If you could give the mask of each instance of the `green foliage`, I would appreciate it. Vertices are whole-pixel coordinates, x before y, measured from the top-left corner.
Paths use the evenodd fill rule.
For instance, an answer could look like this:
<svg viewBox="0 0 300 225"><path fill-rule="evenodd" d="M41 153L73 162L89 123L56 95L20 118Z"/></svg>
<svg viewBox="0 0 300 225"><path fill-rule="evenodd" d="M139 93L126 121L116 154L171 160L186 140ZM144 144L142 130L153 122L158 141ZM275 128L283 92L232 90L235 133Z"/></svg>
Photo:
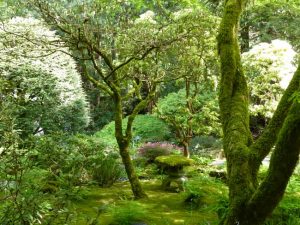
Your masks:
<svg viewBox="0 0 300 225"><path fill-rule="evenodd" d="M1 136L0 155L0 191L1 195L0 216L0 224L11 224L20 225L27 224L31 225L36 224L40 224L49 219L54 219L59 211L63 217L63 210L65 205L55 201L57 199L49 200L43 192L42 188L45 183L44 177L48 175L49 171L36 167L34 159L36 155L34 151L30 151L28 148L24 148L24 144L20 137L18 132L14 128L13 117L9 117L6 108L1 108L1 114L6 116L4 129L0 129L3 136ZM52 207L53 204L57 204L55 208ZM1 117L1 122L3 121Z"/></svg>
<svg viewBox="0 0 300 225"><path fill-rule="evenodd" d="M94 156L90 163L92 163L90 167L91 167L92 175L93 180L96 181L97 184L102 187L110 186L122 176L124 176L125 172L121 166L119 160L118 161L119 157L116 153L112 153L102 156L98 155Z"/></svg>
<svg viewBox="0 0 300 225"><path fill-rule="evenodd" d="M149 142L142 145L138 148L138 155L146 159L148 163L153 163L158 156L163 156L175 154L177 155L182 154L182 149L177 146L176 145L164 142L159 142L151 143Z"/></svg>
<svg viewBox="0 0 300 225"><path fill-rule="evenodd" d="M167 125L161 120L151 115L137 115L133 123L133 139L134 143L143 142L152 142L169 140L172 136L171 132ZM113 121L105 126L102 130L96 133L95 136L100 138L104 142L112 146L117 146L117 144L114 136L115 130ZM123 121L123 132L127 123L127 117Z"/></svg>
<svg viewBox="0 0 300 225"><path fill-rule="evenodd" d="M227 198L224 197L220 199L214 210L215 210L219 218L219 220L221 220L222 221L225 217L228 212L229 208L229 202Z"/></svg>
<svg viewBox="0 0 300 225"><path fill-rule="evenodd" d="M206 194L201 187L198 186L200 185L194 185L193 183L189 182L187 182L185 186L186 197L184 201L184 203L190 210L199 209L203 204L203 198L205 195Z"/></svg>
<svg viewBox="0 0 300 225"><path fill-rule="evenodd" d="M60 133L51 135L35 138L35 142L32 147L37 154L35 162L41 167L46 169L49 168L52 173L54 181L62 177L62 178L70 183L70 185L77 185L83 183L89 182L92 180L101 186L110 186L124 173L120 163L118 154L105 146L99 138L82 135L70 136Z"/></svg>
<svg viewBox="0 0 300 225"><path fill-rule="evenodd" d="M158 116L167 122L172 128L178 132L185 132L191 126L194 135L220 135L221 127L219 121L217 96L217 92L213 90L209 90L202 87L201 89L194 98L186 99L186 94L184 89L183 89L176 93L171 93L166 96L158 101L157 106L157 112ZM187 108L187 101L191 101L192 111Z"/></svg>
<svg viewBox="0 0 300 225"><path fill-rule="evenodd" d="M62 46L51 46L50 42L61 41L56 34L40 21L32 18L24 18L18 17L13 19L6 21L1 25L0 34L1 61L0 66L0 73L1 79L7 83L5 90L2 90L1 95L6 96L10 95L13 99L10 103L15 105L14 117L16 118L16 122L17 128L22 130L23 135L35 134L41 132L47 133L60 130L63 131L75 132L82 131L87 125L89 121L88 112L88 106L81 85L80 77L76 69L75 61L69 56L60 51L68 52L68 50Z"/></svg>
<svg viewBox="0 0 300 225"><path fill-rule="evenodd" d="M266 221L265 225L291 225L295 225L299 224L300 220L300 209L298 200L300 200L290 196L286 198L285 198L274 211L271 218Z"/></svg>
<svg viewBox="0 0 300 225"><path fill-rule="evenodd" d="M85 135L80 135L72 136L61 133L30 138L25 141L20 140L17 131L10 131L8 126L3 132L4 135L1 143L0 172L0 191L1 195L0 218L0 224L13 224L20 225L27 224L31 225L36 224L44 224L57 222L57 224L67 223L71 219L70 214L74 214L67 210L71 201L78 201L85 197L79 185L90 183L95 183L101 186L111 186L124 172L117 154L111 153L110 149L105 147L99 140Z"/></svg>
<svg viewBox="0 0 300 225"><path fill-rule="evenodd" d="M260 42L269 42L275 39L281 39L288 40L292 44L295 49L299 50L300 46L299 38L300 30L298 25L300 22L299 13L300 15L300 6L299 1L293 0L288 1L276 0L266 0L262 1L258 1L247 9L242 18L241 25L242 27L246 26L250 26L251 40L251 45L256 44Z"/></svg>
<svg viewBox="0 0 300 225"><path fill-rule="evenodd" d="M222 141L219 139L213 136L196 136L192 138L190 145L191 153L193 154L197 154L200 152L198 151L207 150L211 150L222 149Z"/></svg>
<svg viewBox="0 0 300 225"><path fill-rule="evenodd" d="M141 207L139 203L132 201L124 201L123 204L117 207L112 208L113 221L110 225L126 225L137 224L142 223L147 221L148 215L147 211Z"/></svg>
<svg viewBox="0 0 300 225"><path fill-rule="evenodd" d="M300 185L299 166L298 166L290 180L286 190L285 196L283 199L274 211L271 217L267 220L266 225L273 225L277 224L282 225L286 224L287 225L294 225L299 224L300 220L300 209L299 202L300 200L299 195L300 189Z"/></svg>
<svg viewBox="0 0 300 225"><path fill-rule="evenodd" d="M170 140L173 136L170 129L169 128L163 121L151 115L138 115L135 119L133 126L133 135L135 138L140 137L140 142L150 142L163 141Z"/></svg>

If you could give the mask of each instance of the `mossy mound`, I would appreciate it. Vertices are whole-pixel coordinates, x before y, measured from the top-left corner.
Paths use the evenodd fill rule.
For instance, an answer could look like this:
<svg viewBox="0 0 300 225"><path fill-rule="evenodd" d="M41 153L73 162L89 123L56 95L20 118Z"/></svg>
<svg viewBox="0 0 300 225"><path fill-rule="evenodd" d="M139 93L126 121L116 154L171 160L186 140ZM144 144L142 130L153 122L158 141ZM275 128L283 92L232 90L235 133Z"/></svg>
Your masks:
<svg viewBox="0 0 300 225"><path fill-rule="evenodd" d="M181 156L177 155L170 155L168 156L162 156L156 157L155 162L161 165L171 167L178 167L189 166L193 164L194 162L194 160Z"/></svg>

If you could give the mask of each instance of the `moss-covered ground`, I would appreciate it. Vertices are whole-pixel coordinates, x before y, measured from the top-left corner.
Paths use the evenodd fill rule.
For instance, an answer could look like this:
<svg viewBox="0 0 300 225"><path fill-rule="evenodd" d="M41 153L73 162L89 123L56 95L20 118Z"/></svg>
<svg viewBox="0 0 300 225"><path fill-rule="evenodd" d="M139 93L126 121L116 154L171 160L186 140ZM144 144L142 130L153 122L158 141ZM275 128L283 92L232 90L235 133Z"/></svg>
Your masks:
<svg viewBox="0 0 300 225"><path fill-rule="evenodd" d="M128 182L119 182L108 188L90 187L85 188L84 199L79 201L74 202L74 207L80 219L76 224L86 224L87 218L95 218L99 209L102 211L98 219L100 224L132 224L129 222L135 222L142 221L146 224L152 225L169 224L183 224L187 225L206 224L217 224L218 218L217 214L218 202L227 195L227 190L226 186L216 179L205 176L201 178L191 178L185 192L177 193L174 188L174 192L168 192L161 189L161 180L153 180L141 181L148 195L148 199L145 199L136 201L132 200L131 190ZM184 202L188 196L191 192L196 193L199 198L196 210L192 203Z"/></svg>
<svg viewBox="0 0 300 225"><path fill-rule="evenodd" d="M69 214L73 218L67 221L74 221L67 224L82 225L178 225L211 225L218 224L219 218L226 210L227 202L228 189L225 183L218 179L208 176L207 173L199 172L198 166L193 166L186 169L188 179L186 183L184 192L176 192L175 185L173 191L164 191L161 187L161 180L159 174L153 178L141 181L144 188L148 195L148 199L137 200L133 200L129 182L128 181L116 182L111 187L103 188L94 185L80 187L76 198L70 201L68 205ZM290 181L283 199L270 217L264 225L300 225L300 167L298 167L295 172ZM259 175L261 181L266 174L267 167L262 167ZM225 169L220 167L215 167L215 169Z"/></svg>
<svg viewBox="0 0 300 225"><path fill-rule="evenodd" d="M85 187L82 194L83 196L82 200L73 201L73 209L77 214L77 218L75 224L81 225L85 224L92 219L97 217L96 221L101 225L116 224L122 225L131 224L141 224L154 225L167 224L174 225L178 224L187 225L218 224L219 219L217 214L222 214L226 209L226 204L228 192L226 184L215 178L213 178L201 173L193 173L192 177L187 180L185 192L176 192L174 187L174 192L163 191L161 188L161 179L142 180L142 184L150 198L136 201L132 199L132 195L128 181L118 182L108 188L102 188L94 186ZM300 224L300 176L296 173L291 179L285 195L280 204L266 223L266 225L295 225ZM190 202L185 201L192 194L196 199L196 207ZM265 170L263 169L261 173L261 178L263 178Z"/></svg>

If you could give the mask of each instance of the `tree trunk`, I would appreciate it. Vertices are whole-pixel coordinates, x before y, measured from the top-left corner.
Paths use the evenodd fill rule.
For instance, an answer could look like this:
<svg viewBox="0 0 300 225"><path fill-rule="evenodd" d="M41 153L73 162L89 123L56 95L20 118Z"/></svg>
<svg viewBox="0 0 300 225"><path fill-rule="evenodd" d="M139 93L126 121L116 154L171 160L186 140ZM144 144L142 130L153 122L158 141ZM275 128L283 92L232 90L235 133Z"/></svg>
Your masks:
<svg viewBox="0 0 300 225"><path fill-rule="evenodd" d="M189 149L188 150L189 145L187 141L183 141L182 143L184 150L183 148L184 152L183 152L185 157L190 158L190 154Z"/></svg>
<svg viewBox="0 0 300 225"><path fill-rule="evenodd" d="M240 49L238 43L238 38L239 21L240 15L246 3L246 0L227 0L218 36L218 45L221 64L221 73L219 103L221 111L221 118L224 136L223 141L225 154L227 161L227 169L229 192L229 208L227 213L220 224L231 225L237 224L242 225L261 225L272 212L282 198L289 179L297 163L300 149L300 103L294 102L289 99L295 91L299 91L300 67L298 67L293 79L283 97L272 119L262 135L253 143L249 125L248 98L249 95L246 81L241 64L240 53ZM259 185L257 181L257 173L262 160L271 150L276 142L276 147L272 155L268 172L264 181Z"/></svg>
<svg viewBox="0 0 300 225"><path fill-rule="evenodd" d="M125 136L123 135L122 122L122 104L121 97L119 93L114 93L114 101L116 109L115 110L115 136L119 147L119 151L130 183L131 184L131 188L134 195L135 199L139 199L147 197L147 196L142 187L137 176L133 165L132 162L129 151L129 145L132 139L131 129L127 129L127 135Z"/></svg>
<svg viewBox="0 0 300 225"><path fill-rule="evenodd" d="M131 159L129 152L129 144L127 140L122 140L124 141L118 141L120 154L122 159L122 161L125 167L126 173L128 177L129 181L131 185L131 188L135 198L136 199L146 198L147 196L142 187L137 176L133 165Z"/></svg>

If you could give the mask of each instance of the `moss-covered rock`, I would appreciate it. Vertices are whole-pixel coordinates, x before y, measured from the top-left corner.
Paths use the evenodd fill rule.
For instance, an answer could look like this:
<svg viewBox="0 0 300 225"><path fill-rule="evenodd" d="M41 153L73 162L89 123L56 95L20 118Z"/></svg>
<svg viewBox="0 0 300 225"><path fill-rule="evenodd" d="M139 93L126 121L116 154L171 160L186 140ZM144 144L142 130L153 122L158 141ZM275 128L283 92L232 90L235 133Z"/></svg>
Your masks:
<svg viewBox="0 0 300 225"><path fill-rule="evenodd" d="M184 177L184 174L183 167L192 165L194 161L191 159L182 156L174 155L171 155L167 156L160 156L155 159L155 161L158 165L158 166L162 168L163 172L167 175L162 181L162 188L165 190L171 190L171 183L173 182L177 184L178 190L179 191L184 191L184 182L186 181L186 177Z"/></svg>
<svg viewBox="0 0 300 225"><path fill-rule="evenodd" d="M171 155L167 156L162 156L156 157L155 161L156 163L161 165L165 167L179 167L188 166L192 165L194 161L193 160L182 156L176 155Z"/></svg>

